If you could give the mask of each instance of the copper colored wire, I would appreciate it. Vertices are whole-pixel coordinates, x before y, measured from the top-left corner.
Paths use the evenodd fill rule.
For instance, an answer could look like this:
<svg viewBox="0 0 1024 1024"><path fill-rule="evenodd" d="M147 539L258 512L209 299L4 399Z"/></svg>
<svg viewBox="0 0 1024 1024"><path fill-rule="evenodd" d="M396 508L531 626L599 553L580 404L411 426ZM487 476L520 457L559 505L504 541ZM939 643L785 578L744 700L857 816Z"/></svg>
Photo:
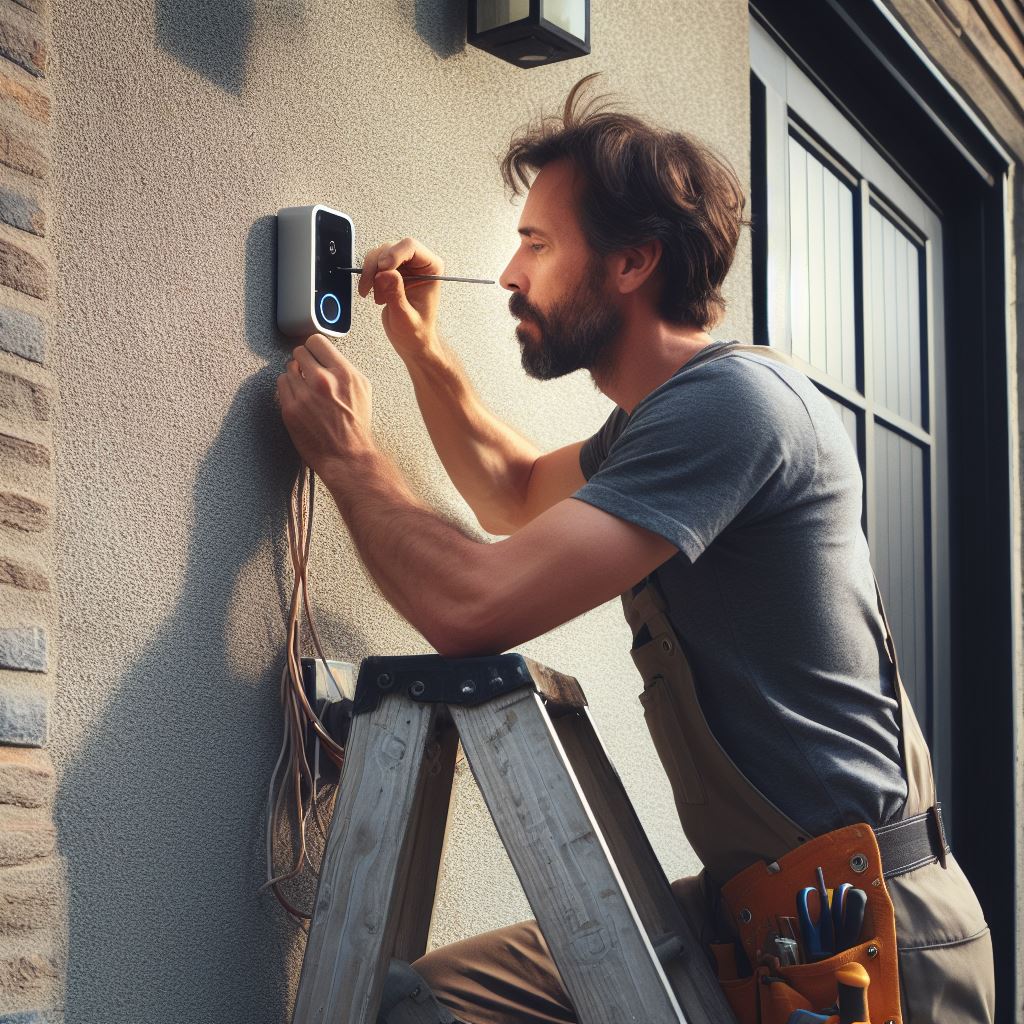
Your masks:
<svg viewBox="0 0 1024 1024"><path fill-rule="evenodd" d="M287 523L288 548L293 570L293 585L287 621L286 662L281 678L280 697L284 717L282 747L272 775L267 803L267 879L258 891L270 888L286 911L301 922L310 920L311 915L297 908L282 892L281 884L299 876L306 865L317 879L319 871L312 862L306 844L306 829L310 814L326 843L326 832L320 817L318 799L323 793L322 787L318 790L320 751L341 770L345 751L327 731L309 702L302 679L301 652L303 613L310 638L326 671L333 678L315 623L310 601L307 571L314 518L315 475L303 464L290 493ZM275 845L286 801L294 818L291 868L275 875ZM315 736L314 770L310 767L305 740L309 728ZM283 778L279 778L284 763Z"/></svg>

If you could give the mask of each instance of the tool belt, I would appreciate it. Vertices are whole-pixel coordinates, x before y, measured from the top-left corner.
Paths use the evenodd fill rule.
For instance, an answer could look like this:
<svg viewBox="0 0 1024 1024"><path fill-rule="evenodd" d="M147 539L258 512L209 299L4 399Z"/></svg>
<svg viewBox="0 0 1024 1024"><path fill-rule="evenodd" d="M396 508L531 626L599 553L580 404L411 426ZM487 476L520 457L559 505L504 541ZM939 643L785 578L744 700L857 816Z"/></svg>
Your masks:
<svg viewBox="0 0 1024 1024"><path fill-rule="evenodd" d="M795 1011L836 1014L837 982L843 969L858 964L867 972L868 988L867 1003L873 1024L890 1024L901 1020L899 971L894 911L885 880L945 858L949 852L938 804L925 813L874 829L864 823L844 827L808 841L771 864L761 861L740 872L721 887L723 907L739 938L734 942L712 944L721 986L740 1024L788 1024ZM772 937L781 933L780 918L799 919L798 905L801 892L819 886L819 867L834 903L844 882L866 894L862 926L851 946L812 960L800 934L804 962L786 965L773 958ZM821 905L816 899L811 907L820 923ZM744 976L744 958L753 972Z"/></svg>

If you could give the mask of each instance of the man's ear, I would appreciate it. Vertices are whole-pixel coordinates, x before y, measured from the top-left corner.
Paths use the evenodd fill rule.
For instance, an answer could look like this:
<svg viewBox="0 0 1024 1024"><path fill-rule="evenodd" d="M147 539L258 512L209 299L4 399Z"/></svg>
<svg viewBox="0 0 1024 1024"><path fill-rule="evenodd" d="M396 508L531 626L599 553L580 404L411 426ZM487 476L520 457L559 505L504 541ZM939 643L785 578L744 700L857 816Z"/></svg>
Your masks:
<svg viewBox="0 0 1024 1024"><path fill-rule="evenodd" d="M641 245L617 251L609 257L609 280L620 294L626 294L636 291L650 278L659 265L663 249L660 240L653 239Z"/></svg>

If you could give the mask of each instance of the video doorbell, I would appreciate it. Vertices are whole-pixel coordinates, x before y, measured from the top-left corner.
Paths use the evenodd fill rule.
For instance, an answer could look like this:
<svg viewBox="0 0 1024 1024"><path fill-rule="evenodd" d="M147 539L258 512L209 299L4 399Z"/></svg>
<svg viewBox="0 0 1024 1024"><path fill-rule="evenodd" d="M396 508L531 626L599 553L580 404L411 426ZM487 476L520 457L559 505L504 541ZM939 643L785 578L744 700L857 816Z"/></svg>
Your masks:
<svg viewBox="0 0 1024 1024"><path fill-rule="evenodd" d="M351 327L353 284L353 224L348 216L320 204L309 206L283 208L278 212L277 287L277 323L283 334L296 337L307 337L315 332L337 338L346 335Z"/></svg>

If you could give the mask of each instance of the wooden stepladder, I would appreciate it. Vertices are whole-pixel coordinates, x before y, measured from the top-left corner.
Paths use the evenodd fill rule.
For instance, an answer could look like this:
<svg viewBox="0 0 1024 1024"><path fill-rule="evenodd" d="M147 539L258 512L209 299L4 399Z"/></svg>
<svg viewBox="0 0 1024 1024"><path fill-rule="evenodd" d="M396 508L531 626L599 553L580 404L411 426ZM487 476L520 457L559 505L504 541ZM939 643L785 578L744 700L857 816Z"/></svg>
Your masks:
<svg viewBox="0 0 1024 1024"><path fill-rule="evenodd" d="M375 1024L390 958L413 961L425 952L443 845L458 742L462 747L582 1024L726 1024L735 1020L712 970L672 896L669 884L589 717L579 682L515 654L449 661L437 655L369 658L360 667L345 760L323 860L292 1024Z"/></svg>

